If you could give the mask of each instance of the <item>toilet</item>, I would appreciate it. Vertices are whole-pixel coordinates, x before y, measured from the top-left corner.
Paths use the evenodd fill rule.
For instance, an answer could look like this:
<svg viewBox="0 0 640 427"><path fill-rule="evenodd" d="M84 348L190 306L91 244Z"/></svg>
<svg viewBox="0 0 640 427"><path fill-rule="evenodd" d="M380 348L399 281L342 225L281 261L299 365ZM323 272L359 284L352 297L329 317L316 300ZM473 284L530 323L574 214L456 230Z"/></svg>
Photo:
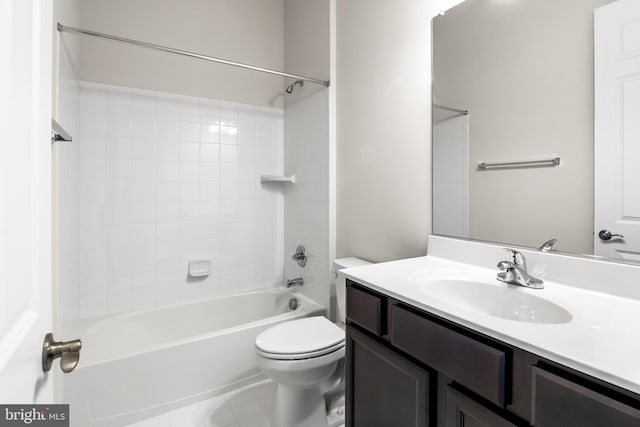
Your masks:
<svg viewBox="0 0 640 427"><path fill-rule="evenodd" d="M338 304L338 324L333 323L324 316L309 317L280 323L262 332L256 339L257 364L265 374L277 384L277 389L273 415L273 426L278 427L327 427L327 413L325 401L325 383L336 374L336 370L345 356L345 338L344 325L346 313L346 282L343 275L339 275L336 281L336 293ZM341 258L334 261L334 271L369 264L369 262L355 258Z"/></svg>

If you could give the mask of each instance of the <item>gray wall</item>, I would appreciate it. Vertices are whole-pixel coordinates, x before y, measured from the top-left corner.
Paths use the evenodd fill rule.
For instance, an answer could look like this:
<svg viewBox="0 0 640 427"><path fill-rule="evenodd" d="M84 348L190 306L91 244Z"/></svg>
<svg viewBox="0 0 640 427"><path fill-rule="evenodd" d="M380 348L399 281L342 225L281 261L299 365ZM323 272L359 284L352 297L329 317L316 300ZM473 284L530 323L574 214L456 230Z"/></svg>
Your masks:
<svg viewBox="0 0 640 427"><path fill-rule="evenodd" d="M426 238L431 229L430 176L431 105L430 40L430 19L436 7L447 2L416 0L389 1L385 0L350 0L337 2L336 100L337 104L337 257L355 256L374 261L381 261L423 255L426 249Z"/></svg>
<svg viewBox="0 0 640 427"><path fill-rule="evenodd" d="M80 12L79 25L88 29L159 44L263 67L281 70L284 66L284 0L108 0L83 0L79 2ZM207 62L91 38L81 37L80 42L80 55L75 60L80 79L90 81L266 106L283 107L284 78ZM77 34L63 34L64 39L78 38Z"/></svg>
<svg viewBox="0 0 640 427"><path fill-rule="evenodd" d="M330 51L329 45L330 13L330 2L326 0L284 0L284 54L285 62L284 68L286 72L329 81ZM285 96L285 106L289 106L313 94L326 88L325 86L306 82L302 88L298 87L292 93ZM290 84L294 79L286 78L286 84Z"/></svg>

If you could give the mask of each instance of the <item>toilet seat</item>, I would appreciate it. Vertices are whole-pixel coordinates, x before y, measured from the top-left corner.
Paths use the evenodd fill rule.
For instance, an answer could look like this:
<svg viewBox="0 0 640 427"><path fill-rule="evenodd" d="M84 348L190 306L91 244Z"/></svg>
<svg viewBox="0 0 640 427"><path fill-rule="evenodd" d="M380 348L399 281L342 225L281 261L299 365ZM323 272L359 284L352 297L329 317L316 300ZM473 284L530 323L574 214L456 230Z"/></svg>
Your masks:
<svg viewBox="0 0 640 427"><path fill-rule="evenodd" d="M345 347L345 336L344 331L323 316L315 316L281 323L270 328L260 334L256 339L257 352L260 356L271 359L284 360L296 360L313 358L323 356Z"/></svg>
<svg viewBox="0 0 640 427"><path fill-rule="evenodd" d="M258 348L256 353L261 356L269 359L282 360L300 360L320 357L331 353L341 349L345 347L345 341L332 347L324 349L311 352L301 353L271 353L263 351Z"/></svg>

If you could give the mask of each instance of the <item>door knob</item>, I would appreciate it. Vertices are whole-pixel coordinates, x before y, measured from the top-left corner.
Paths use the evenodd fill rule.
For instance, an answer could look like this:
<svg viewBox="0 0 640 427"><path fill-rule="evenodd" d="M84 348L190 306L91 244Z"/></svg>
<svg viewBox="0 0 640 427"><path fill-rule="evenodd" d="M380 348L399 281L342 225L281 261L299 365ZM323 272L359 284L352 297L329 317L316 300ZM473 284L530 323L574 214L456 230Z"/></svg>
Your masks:
<svg viewBox="0 0 640 427"><path fill-rule="evenodd" d="M608 230L601 230L598 235L601 240L607 241L611 239L613 237L617 237L624 238L624 236L620 234L613 234Z"/></svg>
<svg viewBox="0 0 640 427"><path fill-rule="evenodd" d="M80 350L82 346L82 341L78 339L66 342L60 342L54 341L52 332L45 335L43 346L42 359L42 367L44 372L48 372L51 368L53 361L57 358L61 358L60 362L60 366L63 372L68 373L74 370L78 363L80 355Z"/></svg>

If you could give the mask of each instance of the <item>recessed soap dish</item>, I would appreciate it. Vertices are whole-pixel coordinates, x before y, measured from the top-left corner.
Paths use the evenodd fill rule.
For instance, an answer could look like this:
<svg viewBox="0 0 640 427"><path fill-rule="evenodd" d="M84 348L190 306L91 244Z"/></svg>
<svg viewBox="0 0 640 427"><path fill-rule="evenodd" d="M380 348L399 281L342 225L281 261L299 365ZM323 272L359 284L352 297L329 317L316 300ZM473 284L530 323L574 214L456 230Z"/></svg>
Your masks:
<svg viewBox="0 0 640 427"><path fill-rule="evenodd" d="M205 277L211 274L211 259L197 259L195 260L190 260L188 266L189 276L194 277Z"/></svg>
<svg viewBox="0 0 640 427"><path fill-rule="evenodd" d="M292 176L276 175L270 175L265 174L261 175L261 182L274 182L290 183L295 184L296 180L295 174L290 175Z"/></svg>

